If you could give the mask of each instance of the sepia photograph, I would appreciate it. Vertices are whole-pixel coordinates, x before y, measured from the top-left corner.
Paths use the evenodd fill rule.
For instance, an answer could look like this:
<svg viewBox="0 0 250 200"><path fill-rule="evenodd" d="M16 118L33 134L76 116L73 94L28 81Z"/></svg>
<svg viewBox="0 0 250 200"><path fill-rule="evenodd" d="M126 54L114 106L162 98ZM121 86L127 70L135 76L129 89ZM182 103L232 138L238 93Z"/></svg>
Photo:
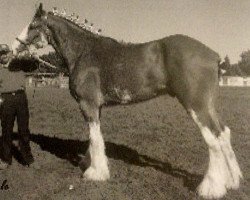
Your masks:
<svg viewBox="0 0 250 200"><path fill-rule="evenodd" d="M66 0L0 0L0 196L0 200L202 200L210 199L235 200L250 200L250 194L250 11L250 0Z"/></svg>

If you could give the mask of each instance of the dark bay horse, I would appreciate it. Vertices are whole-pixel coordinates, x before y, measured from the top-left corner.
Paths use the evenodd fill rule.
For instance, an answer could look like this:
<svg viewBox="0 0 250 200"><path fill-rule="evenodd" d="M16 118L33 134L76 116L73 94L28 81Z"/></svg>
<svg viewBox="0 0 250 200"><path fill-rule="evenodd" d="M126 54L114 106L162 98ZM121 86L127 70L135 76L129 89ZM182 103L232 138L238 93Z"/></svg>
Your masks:
<svg viewBox="0 0 250 200"><path fill-rule="evenodd" d="M48 44L52 45L56 52L62 57L63 61L67 64L70 76L69 88L72 95L80 105L80 109L89 126L89 148L87 154L88 161L81 161L87 166L83 176L93 180L106 180L110 177L104 142L100 128L100 113L102 105L117 104L128 104L142 101L166 94L176 97L190 115L200 130L209 148L209 166L202 182L198 188L199 194L206 198L219 198L225 195L228 189L238 189L242 174L230 142L230 129L221 122L215 109L215 103L218 91L218 65L220 61L218 54L196 40L182 35L173 35L162 39L140 44L122 44L113 39L95 34L62 17L43 10L41 3L31 23L25 28L13 45L13 52L17 54L24 50L26 46L40 48Z"/></svg>

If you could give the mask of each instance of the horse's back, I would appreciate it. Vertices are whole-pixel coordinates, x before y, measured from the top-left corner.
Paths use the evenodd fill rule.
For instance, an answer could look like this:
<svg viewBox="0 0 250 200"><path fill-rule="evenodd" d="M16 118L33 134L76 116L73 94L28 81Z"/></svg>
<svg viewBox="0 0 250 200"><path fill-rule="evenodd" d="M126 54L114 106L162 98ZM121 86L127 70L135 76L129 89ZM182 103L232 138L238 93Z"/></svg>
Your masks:
<svg viewBox="0 0 250 200"><path fill-rule="evenodd" d="M180 59L191 59L194 61L195 57L196 58L198 62L207 62L208 64L212 62L216 62L216 63L221 60L218 54L214 51L199 41L187 36L176 34L178 35L173 35L165 38L161 40L164 44L167 50L172 56L176 56Z"/></svg>

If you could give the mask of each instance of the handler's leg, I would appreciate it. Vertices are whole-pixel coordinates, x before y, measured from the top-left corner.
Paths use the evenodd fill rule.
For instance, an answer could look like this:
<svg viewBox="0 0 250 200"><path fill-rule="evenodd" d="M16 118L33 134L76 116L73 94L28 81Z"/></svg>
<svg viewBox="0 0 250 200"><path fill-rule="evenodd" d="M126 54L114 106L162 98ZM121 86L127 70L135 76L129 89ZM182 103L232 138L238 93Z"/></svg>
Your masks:
<svg viewBox="0 0 250 200"><path fill-rule="evenodd" d="M24 160L25 164L29 165L33 163L34 161L33 154L32 156L30 145L30 140L29 121L29 114L28 103L27 98L25 92L24 92L20 94L17 94L18 103L17 116L18 131L20 135L20 139L19 144L20 148L20 152Z"/></svg>
<svg viewBox="0 0 250 200"><path fill-rule="evenodd" d="M2 138L1 149L2 149L1 153L2 155L1 156L2 160L0 168L3 169L5 168L12 163L12 154L11 150L12 142L12 137L11 137L13 130L15 118L15 109L14 102L10 94L5 94L3 95L4 101L1 108L1 118L2 134Z"/></svg>

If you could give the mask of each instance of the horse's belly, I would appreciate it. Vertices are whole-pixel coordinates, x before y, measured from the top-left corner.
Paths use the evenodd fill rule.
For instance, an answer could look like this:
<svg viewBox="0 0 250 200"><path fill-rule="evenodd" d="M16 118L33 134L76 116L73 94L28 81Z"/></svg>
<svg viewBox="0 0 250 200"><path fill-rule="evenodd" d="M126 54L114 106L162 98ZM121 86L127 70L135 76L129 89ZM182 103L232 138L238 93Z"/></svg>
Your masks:
<svg viewBox="0 0 250 200"><path fill-rule="evenodd" d="M165 93L166 89L165 85L159 85L157 88L153 87L143 87L138 90L134 90L126 89L118 87L115 87L104 95L104 98L105 102L115 102L119 104L128 104L130 103L144 101L155 97L161 95L159 94Z"/></svg>

